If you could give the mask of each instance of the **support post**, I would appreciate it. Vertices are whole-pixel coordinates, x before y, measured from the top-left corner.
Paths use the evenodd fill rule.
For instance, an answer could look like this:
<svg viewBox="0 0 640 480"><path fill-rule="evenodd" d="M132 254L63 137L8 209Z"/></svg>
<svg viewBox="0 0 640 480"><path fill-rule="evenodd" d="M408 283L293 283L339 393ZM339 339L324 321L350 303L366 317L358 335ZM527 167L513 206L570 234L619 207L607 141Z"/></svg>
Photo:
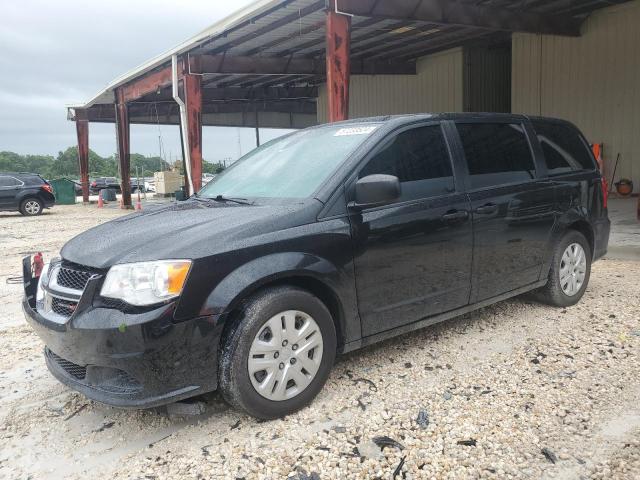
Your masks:
<svg viewBox="0 0 640 480"><path fill-rule="evenodd" d="M184 74L184 87L187 118L187 127L188 135L187 142L190 153L191 170L192 180L194 191L189 193L195 193L201 189L202 185L202 114L202 99L201 76L197 75Z"/></svg>
<svg viewBox="0 0 640 480"><path fill-rule="evenodd" d="M348 119L349 113L350 54L350 43L351 17L337 12L335 6L335 0L329 2L326 20L326 63L329 122L334 122Z"/></svg>
<svg viewBox="0 0 640 480"><path fill-rule="evenodd" d="M89 137L88 116L87 111L83 109L75 109L75 120L77 137L78 151L78 158L81 184L82 188L83 204L89 204L89 158L88 135Z"/></svg>
<svg viewBox="0 0 640 480"><path fill-rule="evenodd" d="M116 95L116 126L119 168L121 178L122 208L127 209L132 209L131 193L130 170L130 126L127 103L125 102L123 90L119 88Z"/></svg>

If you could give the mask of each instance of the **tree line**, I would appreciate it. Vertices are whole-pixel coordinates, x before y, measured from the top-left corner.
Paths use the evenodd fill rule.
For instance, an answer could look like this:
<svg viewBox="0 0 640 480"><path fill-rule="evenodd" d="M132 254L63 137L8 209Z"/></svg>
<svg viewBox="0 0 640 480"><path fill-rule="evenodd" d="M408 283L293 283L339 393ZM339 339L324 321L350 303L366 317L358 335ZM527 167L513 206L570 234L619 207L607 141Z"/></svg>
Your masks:
<svg viewBox="0 0 640 480"><path fill-rule="evenodd" d="M47 179L66 177L74 179L79 178L79 170L77 146L59 152L57 156L49 155L22 155L14 152L4 151L0 152L0 172L22 172L37 173ZM182 170L183 166L181 160L171 165L161 158L156 156L149 157L139 154L130 154L130 175L135 176L137 166L141 176L152 176L152 172L174 169ZM90 149L89 154L89 171L91 177L119 177L117 156L102 157ZM204 161L203 166L203 173L218 173L224 169L223 165Z"/></svg>

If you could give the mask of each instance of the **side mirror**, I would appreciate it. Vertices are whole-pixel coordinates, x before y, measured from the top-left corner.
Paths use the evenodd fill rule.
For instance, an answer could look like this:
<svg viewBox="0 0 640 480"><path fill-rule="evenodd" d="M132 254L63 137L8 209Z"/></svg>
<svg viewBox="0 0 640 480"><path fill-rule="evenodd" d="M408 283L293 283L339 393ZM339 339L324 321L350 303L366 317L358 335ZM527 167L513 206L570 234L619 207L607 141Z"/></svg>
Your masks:
<svg viewBox="0 0 640 480"><path fill-rule="evenodd" d="M391 203L399 199L401 190L399 179L395 176L380 174L376 174L367 176L358 180L355 186L355 203L351 205L358 208L364 208L380 206Z"/></svg>

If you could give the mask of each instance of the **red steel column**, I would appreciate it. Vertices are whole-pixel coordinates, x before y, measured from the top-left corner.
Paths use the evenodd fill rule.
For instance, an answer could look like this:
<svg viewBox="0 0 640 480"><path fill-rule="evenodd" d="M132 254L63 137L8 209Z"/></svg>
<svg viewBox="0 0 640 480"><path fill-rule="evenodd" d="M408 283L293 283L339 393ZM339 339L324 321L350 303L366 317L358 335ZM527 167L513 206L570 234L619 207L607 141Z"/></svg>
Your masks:
<svg viewBox="0 0 640 480"><path fill-rule="evenodd" d="M116 126L119 166L121 178L122 204L122 208L128 209L132 208L130 174L130 125L128 111L128 106L124 100L123 91L118 89L116 95Z"/></svg>
<svg viewBox="0 0 640 480"><path fill-rule="evenodd" d="M185 102L187 117L187 129L188 133L187 146L190 152L192 183L193 183L194 193L200 190L202 186L202 101L201 76L197 75L185 74L184 79Z"/></svg>
<svg viewBox="0 0 640 480"><path fill-rule="evenodd" d="M89 154L88 139L89 135L88 116L87 111L83 109L75 109L75 119L78 148L78 158L83 200L85 204L89 202Z"/></svg>
<svg viewBox="0 0 640 480"><path fill-rule="evenodd" d="M335 13L335 2L331 0L326 19L326 39L327 87L329 122L334 122L348 119L349 113L350 54L351 16Z"/></svg>

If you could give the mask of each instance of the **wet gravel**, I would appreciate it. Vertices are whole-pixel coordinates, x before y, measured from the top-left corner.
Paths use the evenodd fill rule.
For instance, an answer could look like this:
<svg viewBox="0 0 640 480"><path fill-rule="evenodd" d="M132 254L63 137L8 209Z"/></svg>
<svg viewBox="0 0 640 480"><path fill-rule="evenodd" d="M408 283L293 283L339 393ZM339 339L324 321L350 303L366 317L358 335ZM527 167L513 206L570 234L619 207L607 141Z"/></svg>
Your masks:
<svg viewBox="0 0 640 480"><path fill-rule="evenodd" d="M25 324L18 306L20 289L5 285L5 278L19 273L20 256L44 244L45 253L57 250L71 235L121 213L117 211L78 207L60 207L36 220L2 215L3 260L0 271L0 379L0 478L69 478L168 479L173 478L294 479L543 478L637 479L640 471L640 262L604 260L594 265L590 286L581 304L567 309L550 308L524 298L510 300L431 328L409 334L340 358L324 390L311 406L282 420L260 422L226 406L215 393L199 399L207 407L203 416L173 416L163 410L129 411L114 409L93 402L57 383L45 369L40 341Z"/></svg>

